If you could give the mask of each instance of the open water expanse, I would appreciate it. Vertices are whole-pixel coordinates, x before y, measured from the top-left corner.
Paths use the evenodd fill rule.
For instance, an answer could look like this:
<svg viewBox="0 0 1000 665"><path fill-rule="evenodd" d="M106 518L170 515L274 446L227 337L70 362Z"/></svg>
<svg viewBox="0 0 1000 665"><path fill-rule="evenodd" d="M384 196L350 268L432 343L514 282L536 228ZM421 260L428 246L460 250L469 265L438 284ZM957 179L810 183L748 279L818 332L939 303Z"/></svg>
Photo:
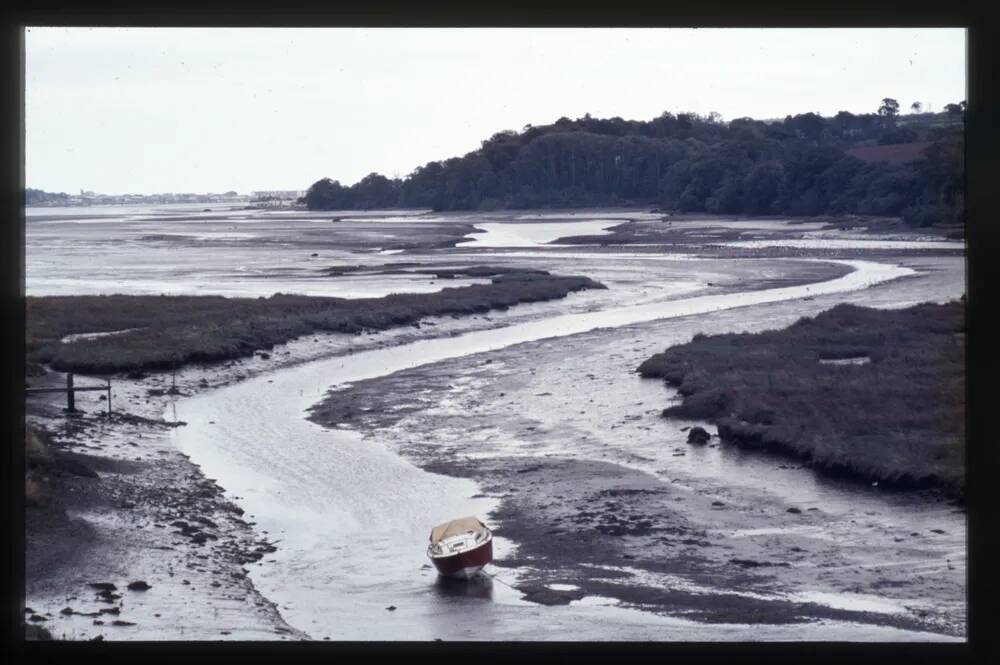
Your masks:
<svg viewBox="0 0 1000 665"><path fill-rule="evenodd" d="M631 210L459 215L234 210L193 206L125 209L30 209L26 233L26 294L160 293L265 296L278 292L350 297L433 291L485 280L440 278L411 273L327 276L322 269L335 265L363 265L376 272L388 264L513 265L588 276L609 286L486 316L490 325L440 337L425 325L426 337L281 369L172 402L165 417L188 423L172 432L173 441L278 543L278 550L250 570L253 583L292 626L319 640L776 640L953 641L965 636L965 515L937 498L818 478L810 468L718 446L674 454L684 446L683 424L658 417L675 394L660 382L639 380L634 368L648 356L700 333L760 330L784 326L843 302L887 308L957 298L965 292L963 244L935 239L867 236L771 219L745 223L751 237L720 241L711 230L730 230L741 221L697 220L698 239L686 244L623 246L563 243L568 236L599 237L627 219L657 220L661 215ZM795 522L780 509L776 518L715 519L694 504L688 517L733 550L761 539L795 542L814 555L737 592L720 576L716 582L610 561L603 566L623 587L683 589L722 605L734 594L767 602L808 604L815 617L800 621L702 621L597 591L555 606L531 602L514 586L543 578L554 591L589 588L577 578L544 578L546 564L502 566L520 547L493 519L506 493L486 491L473 477L427 471L438 460L481 460L485 467L506 459L608 463L693 497L721 498L736 507L797 505L818 511L810 520ZM497 527L495 578L461 593L438 583L423 554L431 525L469 513ZM305 418L326 394L363 385L396 392L383 401L410 416L368 426L325 428ZM917 544L901 539L911 533L936 534ZM796 250L798 254L761 255L765 248ZM340 229L344 242L330 240L331 228ZM826 616L816 607L853 613ZM720 244L737 255L717 256ZM843 252L836 258L815 250Z"/></svg>

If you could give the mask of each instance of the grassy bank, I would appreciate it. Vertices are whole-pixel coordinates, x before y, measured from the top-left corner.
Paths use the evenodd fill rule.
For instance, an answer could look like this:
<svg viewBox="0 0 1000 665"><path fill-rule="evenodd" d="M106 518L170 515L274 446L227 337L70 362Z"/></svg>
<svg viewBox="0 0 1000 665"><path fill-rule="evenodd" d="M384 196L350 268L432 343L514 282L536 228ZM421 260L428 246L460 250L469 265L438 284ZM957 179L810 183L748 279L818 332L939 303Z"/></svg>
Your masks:
<svg viewBox="0 0 1000 665"><path fill-rule="evenodd" d="M268 298L227 298L219 296L80 296L27 298L27 349L29 362L49 364L56 370L86 373L108 373L136 370L168 369L188 363L221 361L249 355L300 336L317 332L355 333L412 324L428 316L465 315L507 308L516 304L557 299L577 290L606 287L586 277L551 275L527 272L498 274L491 283L444 289L432 294L393 294L380 298L350 299L276 294ZM67 335L126 331L101 337L60 342Z"/></svg>
<svg viewBox="0 0 1000 665"><path fill-rule="evenodd" d="M964 491L965 381L964 303L955 301L944 305L923 304L901 310L876 310L844 304L783 329L754 334L697 335L692 341L651 357L638 368L643 377L661 377L679 390L684 402L665 409L662 415L714 421L722 441L743 447L773 449L808 459L818 468L901 486L935 486L960 495Z"/></svg>

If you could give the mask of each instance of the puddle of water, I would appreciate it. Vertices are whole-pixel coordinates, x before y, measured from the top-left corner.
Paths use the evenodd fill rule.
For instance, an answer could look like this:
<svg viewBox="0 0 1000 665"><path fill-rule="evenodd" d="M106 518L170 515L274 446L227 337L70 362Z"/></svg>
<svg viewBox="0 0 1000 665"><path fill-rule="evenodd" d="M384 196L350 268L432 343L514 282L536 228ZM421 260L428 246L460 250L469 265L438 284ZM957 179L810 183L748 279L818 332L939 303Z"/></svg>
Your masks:
<svg viewBox="0 0 1000 665"><path fill-rule="evenodd" d="M592 220L588 221L553 223L477 223L475 228L482 229L484 233L471 234L458 244L458 248L477 247L531 247L545 245L561 238L586 235L605 235L609 233L606 229L619 223L612 220Z"/></svg>
<svg viewBox="0 0 1000 665"><path fill-rule="evenodd" d="M617 599L596 595L590 595L576 600L570 601L569 605L586 606L584 607L616 606L620 603Z"/></svg>
<svg viewBox="0 0 1000 665"><path fill-rule="evenodd" d="M79 340L87 340L110 336L115 336L142 329L143 328L129 328L114 331L102 332L81 333L68 335L60 339L60 343L70 343Z"/></svg>
<svg viewBox="0 0 1000 665"><path fill-rule="evenodd" d="M907 610L905 606L906 601L894 601L882 597L863 594L843 593L833 593L814 591L793 594L786 596L790 601L819 604L833 608L852 611L882 613L887 614L906 614Z"/></svg>
<svg viewBox="0 0 1000 665"><path fill-rule="evenodd" d="M871 361L870 357L866 356L859 356L857 357L826 359L822 358L819 360L820 364L833 365L860 365L869 364Z"/></svg>

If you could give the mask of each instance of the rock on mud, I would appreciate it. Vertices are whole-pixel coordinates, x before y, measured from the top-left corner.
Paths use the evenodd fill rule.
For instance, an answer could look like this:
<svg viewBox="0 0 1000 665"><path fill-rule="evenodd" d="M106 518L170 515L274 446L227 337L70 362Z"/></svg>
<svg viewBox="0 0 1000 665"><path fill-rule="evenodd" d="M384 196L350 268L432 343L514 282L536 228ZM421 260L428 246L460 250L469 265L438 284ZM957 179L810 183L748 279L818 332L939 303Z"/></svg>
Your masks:
<svg viewBox="0 0 1000 665"><path fill-rule="evenodd" d="M688 433L687 442L691 444L698 444L702 445L708 443L711 437L711 436L705 429L696 426L691 428Z"/></svg>

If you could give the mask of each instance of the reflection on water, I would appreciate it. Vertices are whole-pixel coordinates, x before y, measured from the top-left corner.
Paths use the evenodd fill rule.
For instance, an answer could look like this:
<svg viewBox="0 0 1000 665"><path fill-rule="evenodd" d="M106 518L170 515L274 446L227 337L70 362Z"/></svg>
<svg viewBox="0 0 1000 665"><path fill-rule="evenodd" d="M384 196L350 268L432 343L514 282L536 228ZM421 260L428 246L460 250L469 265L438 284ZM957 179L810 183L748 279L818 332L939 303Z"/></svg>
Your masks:
<svg viewBox="0 0 1000 665"><path fill-rule="evenodd" d="M436 593L442 598L474 598L484 600L493 600L493 580L482 572L467 580L438 576L433 586Z"/></svg>
<svg viewBox="0 0 1000 665"><path fill-rule="evenodd" d="M610 232L605 229L619 222L610 220L549 223L480 223L475 226L483 232L471 235L459 243L461 248L476 247L534 247L548 244L558 239L576 236L606 235Z"/></svg>

